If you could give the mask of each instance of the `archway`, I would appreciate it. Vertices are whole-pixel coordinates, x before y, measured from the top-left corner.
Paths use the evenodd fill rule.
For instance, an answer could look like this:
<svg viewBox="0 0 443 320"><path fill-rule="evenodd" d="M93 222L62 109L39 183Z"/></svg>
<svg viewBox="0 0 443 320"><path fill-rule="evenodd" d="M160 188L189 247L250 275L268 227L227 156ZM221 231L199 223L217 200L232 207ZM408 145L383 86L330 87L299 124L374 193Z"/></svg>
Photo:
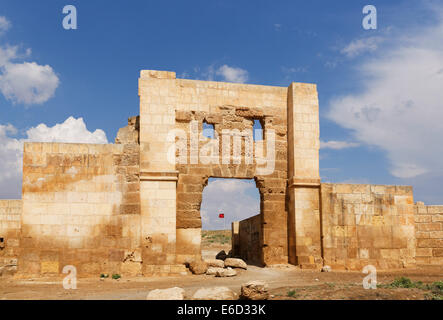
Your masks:
<svg viewBox="0 0 443 320"><path fill-rule="evenodd" d="M227 253L232 250L231 227L232 223L238 221L246 219L260 214L260 194L253 179L209 178L207 186L203 190L200 211L202 222L202 234L201 249L203 258L215 258L216 254L223 250Z"/></svg>

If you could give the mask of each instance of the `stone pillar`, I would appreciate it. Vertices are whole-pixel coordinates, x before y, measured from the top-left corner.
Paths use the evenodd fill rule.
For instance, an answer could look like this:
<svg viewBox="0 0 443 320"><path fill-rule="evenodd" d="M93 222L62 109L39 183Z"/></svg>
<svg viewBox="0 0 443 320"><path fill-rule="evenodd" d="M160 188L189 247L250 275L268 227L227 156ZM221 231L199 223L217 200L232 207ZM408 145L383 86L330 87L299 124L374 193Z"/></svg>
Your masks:
<svg viewBox="0 0 443 320"><path fill-rule="evenodd" d="M322 264L321 247L320 201L319 149L320 145L319 134L319 109L317 92L315 84L293 83L288 88L287 120L288 134L288 193L289 197L288 210L289 263L297 264L304 268L319 268Z"/></svg>
<svg viewBox="0 0 443 320"><path fill-rule="evenodd" d="M176 190L178 173L175 169L175 163L168 161L167 154L171 142L167 142L167 133L175 127L176 87L175 72L142 70L140 75L139 84L140 108L140 184L141 224L143 271L144 275L155 274L166 274L175 273L173 269L176 262Z"/></svg>

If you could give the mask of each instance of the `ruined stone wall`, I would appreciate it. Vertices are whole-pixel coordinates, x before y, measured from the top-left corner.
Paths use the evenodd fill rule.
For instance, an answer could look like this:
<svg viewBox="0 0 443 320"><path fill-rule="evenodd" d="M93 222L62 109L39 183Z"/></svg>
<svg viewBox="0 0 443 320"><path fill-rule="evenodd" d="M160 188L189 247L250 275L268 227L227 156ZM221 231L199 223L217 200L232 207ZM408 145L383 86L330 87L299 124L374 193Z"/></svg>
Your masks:
<svg viewBox="0 0 443 320"><path fill-rule="evenodd" d="M415 233L417 241L416 258L418 266L443 266L443 206L426 206L421 202L417 202L415 219L416 231Z"/></svg>
<svg viewBox="0 0 443 320"><path fill-rule="evenodd" d="M176 79L177 97L175 128L185 132L187 142L186 146L187 152L184 156L187 164L180 164L181 155L177 152L177 163L176 168L179 172L177 190L177 258L180 263L200 258L201 225L200 208L203 190L210 177L224 178L255 179L260 194L263 232L259 239L263 254L259 257L266 264L287 263L287 215L285 207L287 171L287 153L286 120L287 88L203 81ZM263 162L256 158L263 159L269 155L267 138L274 129L275 145L275 167L268 173ZM254 141L252 150L246 149L246 145L253 141L252 132L254 120L259 120L264 130L264 141ZM202 135L203 122L214 125L215 134L214 139L207 138ZM234 163L234 141L237 137L241 139L241 158L238 163ZM193 145L190 129L198 129L198 135ZM223 159L223 154L228 154L232 157L226 163ZM247 163L246 158L251 158L253 162ZM194 124L198 128L190 128ZM229 141L225 145L222 141Z"/></svg>
<svg viewBox="0 0 443 320"><path fill-rule="evenodd" d="M257 215L238 222L232 222L232 255L235 257L240 257L245 260L248 264L252 264L261 266L262 262L262 248L260 239L261 239L262 228L261 227L262 224L261 215Z"/></svg>
<svg viewBox="0 0 443 320"><path fill-rule="evenodd" d="M394 269L415 266L415 229L413 196L411 187L395 186L368 185L328 184L321 184L322 247L324 264L330 266L334 269L360 270L367 265L372 265L380 269Z"/></svg>
<svg viewBox="0 0 443 320"><path fill-rule="evenodd" d="M22 200L0 200L0 275L11 274L15 272L17 268L17 259L19 254L20 246L21 219L22 209Z"/></svg>
<svg viewBox="0 0 443 320"><path fill-rule="evenodd" d="M21 249L18 272L26 274L60 274L64 266L71 265L76 266L78 275L96 275L102 273L139 274L141 269L140 243L139 146L132 144L100 145L86 144L43 143L24 143L23 182L23 213L22 218Z"/></svg>

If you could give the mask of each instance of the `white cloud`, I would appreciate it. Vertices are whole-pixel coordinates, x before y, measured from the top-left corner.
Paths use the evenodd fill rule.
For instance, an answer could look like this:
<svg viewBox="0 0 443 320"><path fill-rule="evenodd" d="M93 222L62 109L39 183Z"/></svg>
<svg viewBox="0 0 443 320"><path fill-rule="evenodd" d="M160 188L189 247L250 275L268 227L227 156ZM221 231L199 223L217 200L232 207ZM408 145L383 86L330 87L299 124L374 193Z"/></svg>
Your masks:
<svg viewBox="0 0 443 320"><path fill-rule="evenodd" d="M347 148L349 148L357 147L361 144L354 142L340 141L336 141L332 140L330 141L321 141L320 144L321 149L328 149L339 150Z"/></svg>
<svg viewBox="0 0 443 320"><path fill-rule="evenodd" d="M223 229L223 226L230 230L231 222L242 220L260 213L260 201L259 192L255 185L255 180L217 179L209 182L203 191L203 198L202 205L200 210L202 219L203 229L207 230L214 229ZM225 225L223 219L217 218L220 212L225 213Z"/></svg>
<svg viewBox="0 0 443 320"><path fill-rule="evenodd" d="M92 132L88 130L82 118L76 119L70 116L65 122L49 127L45 124L41 124L26 131L26 138L15 138L18 131L13 125L0 125L0 160L0 198L8 198L12 197L17 198L21 198L22 157L24 142L55 142L78 143L92 143L103 144L108 143L105 132L99 129Z"/></svg>
<svg viewBox="0 0 443 320"><path fill-rule="evenodd" d="M201 69L200 67L194 67L192 72L190 73L185 70L181 75L182 78L188 78L203 79L209 81L220 81L240 83L244 83L248 81L249 75L248 71L244 69L236 67L232 67L225 64L219 67L214 63L205 68Z"/></svg>
<svg viewBox="0 0 443 320"><path fill-rule="evenodd" d="M62 123L54 125L53 127L49 127L42 123L37 126L27 130L28 141L49 142L64 142L87 143L104 144L108 143L105 132L99 128L93 132L88 131L82 117L77 119L71 116Z"/></svg>
<svg viewBox="0 0 443 320"><path fill-rule="evenodd" d="M15 103L22 103L27 105L32 104L41 104L49 100L54 95L55 91L59 84L59 80L57 76L49 65L42 66L34 62L25 62L20 64L10 63L6 64L3 68L3 73L0 77L0 90L7 99L12 101Z"/></svg>
<svg viewBox="0 0 443 320"><path fill-rule="evenodd" d="M41 104L47 101L54 96L55 91L59 84L59 79L50 65L40 65L35 62L24 62L18 63L13 61L31 56L31 49L28 49L22 54L18 52L18 46L6 45L0 48L0 91L6 98L14 103L21 103L26 105L37 104ZM0 32L8 29L10 24L4 17L0 17Z"/></svg>
<svg viewBox="0 0 443 320"><path fill-rule="evenodd" d="M0 35L1 35L5 32L11 27L11 23L10 22L6 17L2 16L0 16Z"/></svg>
<svg viewBox="0 0 443 320"><path fill-rule="evenodd" d="M358 39L354 40L342 49L340 52L350 58L352 58L366 52L374 52L384 40L382 37L372 36L374 37L370 37Z"/></svg>
<svg viewBox="0 0 443 320"><path fill-rule="evenodd" d="M248 71L245 70L240 68L232 67L229 66L225 64L217 69L215 73L223 78L224 81L230 82L241 83L245 83L248 79Z"/></svg>
<svg viewBox="0 0 443 320"><path fill-rule="evenodd" d="M391 40L383 42L388 44L379 50L380 54L370 58L363 59L357 72L357 78L364 80L359 93L345 95L332 100L328 117L343 127L351 129L356 140L369 145L377 146L386 151L391 165L391 175L401 178L411 178L431 171L435 175L443 175L443 145L441 141L443 134L443 106L443 75L440 71L443 67L443 16L439 15L439 24L429 27L423 27L413 30L402 30L403 34L393 35Z"/></svg>

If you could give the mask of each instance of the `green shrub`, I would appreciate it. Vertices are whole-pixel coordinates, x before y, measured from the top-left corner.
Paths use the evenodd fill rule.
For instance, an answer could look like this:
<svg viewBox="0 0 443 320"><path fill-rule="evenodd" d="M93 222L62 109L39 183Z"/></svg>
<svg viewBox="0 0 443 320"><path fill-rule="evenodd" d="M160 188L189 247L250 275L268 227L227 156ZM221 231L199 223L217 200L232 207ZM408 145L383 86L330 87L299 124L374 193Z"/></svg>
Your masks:
<svg viewBox="0 0 443 320"><path fill-rule="evenodd" d="M408 278L404 277L402 277L395 279L390 285L391 287L400 288L411 288L415 287L413 282Z"/></svg>
<svg viewBox="0 0 443 320"><path fill-rule="evenodd" d="M297 294L295 293L297 293L296 290L289 290L287 294L289 298L290 297L296 297Z"/></svg>
<svg viewBox="0 0 443 320"><path fill-rule="evenodd" d="M433 283L429 286L431 286L431 290L439 291L443 293L443 281L438 281Z"/></svg>
<svg viewBox="0 0 443 320"><path fill-rule="evenodd" d="M119 274L114 274L111 276L113 277L111 278L116 280L121 278L121 275Z"/></svg>

